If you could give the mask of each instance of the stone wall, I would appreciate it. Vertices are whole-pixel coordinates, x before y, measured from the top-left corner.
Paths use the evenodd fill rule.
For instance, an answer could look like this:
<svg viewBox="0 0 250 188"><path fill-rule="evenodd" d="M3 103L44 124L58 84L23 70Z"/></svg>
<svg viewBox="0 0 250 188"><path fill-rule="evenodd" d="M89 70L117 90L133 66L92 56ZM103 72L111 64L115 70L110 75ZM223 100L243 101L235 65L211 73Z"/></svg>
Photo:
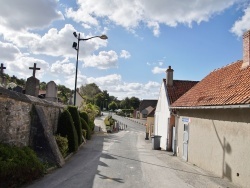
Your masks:
<svg viewBox="0 0 250 188"><path fill-rule="evenodd" d="M39 155L47 161L61 165L65 162L64 161L59 151L53 135L56 133L58 119L61 112L65 107L65 106L58 103L55 103L31 96L5 89L0 87L0 142L14 145L19 146L29 146L33 148Z"/></svg>

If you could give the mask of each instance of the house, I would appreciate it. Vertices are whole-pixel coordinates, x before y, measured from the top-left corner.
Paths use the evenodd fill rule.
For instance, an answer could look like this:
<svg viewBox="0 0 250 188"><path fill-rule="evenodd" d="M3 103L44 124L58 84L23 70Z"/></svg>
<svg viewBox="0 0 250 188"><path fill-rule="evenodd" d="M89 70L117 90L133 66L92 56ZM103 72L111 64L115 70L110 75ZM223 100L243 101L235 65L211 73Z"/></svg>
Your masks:
<svg viewBox="0 0 250 188"><path fill-rule="evenodd" d="M197 81L175 80L173 78L173 74L174 70L173 70L170 65L169 67L166 71L166 79L163 79L161 86L159 95L158 100L155 111L154 128L154 134L157 135L161 136L160 145L161 149L168 150L166 151L171 151L172 149L172 134L174 125L174 121L175 117L172 115L173 111L169 109L170 105L190 89L196 84L197 84Z"/></svg>
<svg viewBox="0 0 250 188"><path fill-rule="evenodd" d="M76 94L76 101L75 106L77 106L79 108L84 101L84 99L79 92L79 90L77 87ZM69 105L74 105L74 93L73 91L72 95L69 100Z"/></svg>
<svg viewBox="0 0 250 188"><path fill-rule="evenodd" d="M151 100L145 99L147 100L142 100L137 111L136 112L136 117L137 119L141 119L146 120L149 113L156 107L157 101L158 100Z"/></svg>
<svg viewBox="0 0 250 188"><path fill-rule="evenodd" d="M154 136L154 120L155 108L150 112L149 113L147 117L146 124L146 138L148 138L152 136L153 134Z"/></svg>
<svg viewBox="0 0 250 188"><path fill-rule="evenodd" d="M221 177L226 178L241 187L249 187L250 183L250 162L249 158L250 154L250 30L243 34L243 59L213 71L202 80L195 86L171 105L170 109L176 111L175 115L176 119L175 124L177 130L176 134L177 148L177 156L181 157L185 160L202 168L212 172Z"/></svg>

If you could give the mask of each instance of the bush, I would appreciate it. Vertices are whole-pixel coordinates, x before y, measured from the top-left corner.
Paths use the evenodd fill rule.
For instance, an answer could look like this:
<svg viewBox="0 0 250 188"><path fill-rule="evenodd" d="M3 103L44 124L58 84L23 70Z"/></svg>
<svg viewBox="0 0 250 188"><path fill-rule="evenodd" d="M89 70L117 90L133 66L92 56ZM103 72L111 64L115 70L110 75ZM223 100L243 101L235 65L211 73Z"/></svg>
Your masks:
<svg viewBox="0 0 250 188"><path fill-rule="evenodd" d="M68 106L68 108L67 108L71 115L74 123L75 128L77 132L78 138L78 144L79 146L82 142L82 129L80 119L79 113L78 112L77 107L73 106Z"/></svg>
<svg viewBox="0 0 250 188"><path fill-rule="evenodd" d="M87 133L87 132L84 128L82 131L84 139L85 137L86 139Z"/></svg>
<svg viewBox="0 0 250 188"><path fill-rule="evenodd" d="M36 155L34 151L27 147L19 148L14 146L10 146L5 144L0 143L0 187L17 187L24 184L43 176L45 168Z"/></svg>
<svg viewBox="0 0 250 188"><path fill-rule="evenodd" d="M104 120L104 122L106 126L110 126L114 124L115 121L114 120L112 117L113 116L107 116Z"/></svg>
<svg viewBox="0 0 250 188"><path fill-rule="evenodd" d="M59 134L64 137L67 137L68 141L68 146L69 152L73 152L77 151L78 147L78 138L76 130L71 116L68 110L64 110L61 114L59 118L58 125L57 135L58 134Z"/></svg>
<svg viewBox="0 0 250 188"><path fill-rule="evenodd" d="M80 117L84 119L88 125L89 123L89 118L88 114L84 111L83 111L79 113Z"/></svg>
<svg viewBox="0 0 250 188"><path fill-rule="evenodd" d="M65 137L59 136L61 135L56 135L55 138L59 149L63 157L66 157L67 156L68 148L68 139Z"/></svg>
<svg viewBox="0 0 250 188"><path fill-rule="evenodd" d="M93 131L94 131L95 126L94 121L90 121L89 124L90 129Z"/></svg>
<svg viewBox="0 0 250 188"><path fill-rule="evenodd" d="M82 118L80 118L82 127L82 129L86 130L86 137L84 137L88 140L92 139L91 138L91 131L88 125L84 119Z"/></svg>

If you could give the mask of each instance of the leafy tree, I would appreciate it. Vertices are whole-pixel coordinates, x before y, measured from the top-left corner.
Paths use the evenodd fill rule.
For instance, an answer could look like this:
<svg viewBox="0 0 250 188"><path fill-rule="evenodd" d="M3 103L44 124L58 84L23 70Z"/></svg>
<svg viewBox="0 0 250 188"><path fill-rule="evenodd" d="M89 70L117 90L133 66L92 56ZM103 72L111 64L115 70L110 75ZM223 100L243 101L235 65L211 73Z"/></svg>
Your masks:
<svg viewBox="0 0 250 188"><path fill-rule="evenodd" d="M101 110L103 107L104 96L103 93L99 93L94 96L95 102L96 105L100 107Z"/></svg>
<svg viewBox="0 0 250 188"><path fill-rule="evenodd" d="M101 93L101 91L98 86L94 83L90 83L92 84L86 84L85 86L81 86L80 89L80 93L87 101L87 103L90 102L94 103L94 96L98 94L99 93Z"/></svg>
<svg viewBox="0 0 250 188"><path fill-rule="evenodd" d="M115 110L118 108L116 103L113 101L108 105L108 108L114 111Z"/></svg>
<svg viewBox="0 0 250 188"><path fill-rule="evenodd" d="M131 97L130 100L130 109L132 106L133 109L137 109L139 107L140 103L140 99L135 97Z"/></svg>
<svg viewBox="0 0 250 188"><path fill-rule="evenodd" d="M40 85L40 90L46 90L46 82L41 82Z"/></svg>
<svg viewBox="0 0 250 188"><path fill-rule="evenodd" d="M62 101L64 104L67 104L71 95L71 90L63 85L58 85L58 89L59 93L58 96Z"/></svg>

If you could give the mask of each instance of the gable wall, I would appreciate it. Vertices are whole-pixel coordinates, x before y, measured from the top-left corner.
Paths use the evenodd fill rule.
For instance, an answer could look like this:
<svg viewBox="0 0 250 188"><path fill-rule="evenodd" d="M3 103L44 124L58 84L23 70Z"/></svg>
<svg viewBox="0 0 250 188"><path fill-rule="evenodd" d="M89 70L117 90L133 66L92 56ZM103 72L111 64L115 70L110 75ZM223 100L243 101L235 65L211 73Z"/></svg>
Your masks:
<svg viewBox="0 0 250 188"><path fill-rule="evenodd" d="M177 140L178 150L177 155L182 158L183 142L183 126L184 122L182 120L183 117L188 117L192 120L189 124L188 160L188 162L192 163L202 168L210 171L221 177L224 177L235 183L243 187L247 187L250 183L250 159L249 161L250 151L249 147L250 139L250 109L217 109L212 110L181 110L178 112L179 116L177 119L178 127L178 142ZM240 176L236 176L238 172Z"/></svg>
<svg viewBox="0 0 250 188"><path fill-rule="evenodd" d="M154 134L162 136L161 138L160 145L161 149L162 149L166 150L167 136L167 131L168 119L170 116L169 107L167 99L166 94L164 83L162 83L159 97L155 112L155 119Z"/></svg>

